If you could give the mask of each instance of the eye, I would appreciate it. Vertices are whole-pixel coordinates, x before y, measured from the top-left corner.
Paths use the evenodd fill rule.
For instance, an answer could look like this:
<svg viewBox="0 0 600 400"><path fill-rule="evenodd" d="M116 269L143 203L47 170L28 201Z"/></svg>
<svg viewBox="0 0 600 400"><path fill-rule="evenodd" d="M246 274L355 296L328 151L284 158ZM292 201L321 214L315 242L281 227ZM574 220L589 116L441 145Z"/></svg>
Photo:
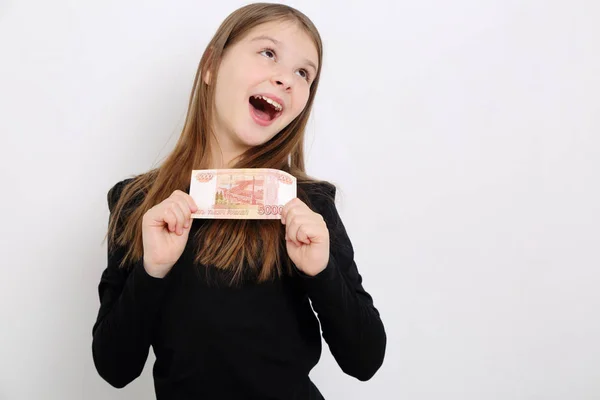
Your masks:
<svg viewBox="0 0 600 400"><path fill-rule="evenodd" d="M274 50L269 48L266 48L259 53L261 54L265 54L269 53L272 54L272 57L267 56L267 58L273 58L273 60L276 56L276 54Z"/></svg>
<svg viewBox="0 0 600 400"><path fill-rule="evenodd" d="M298 71L304 74L300 76L306 80L306 81L310 81L310 74L307 70L303 69L301 69Z"/></svg>
<svg viewBox="0 0 600 400"><path fill-rule="evenodd" d="M262 50L261 50L259 54L263 54L268 58L276 60L276 51L270 48L266 48ZM299 75L308 82L310 82L310 77L311 79L310 73L305 69L300 69L299 72L300 72L304 75ZM271 56L268 55L270 54Z"/></svg>

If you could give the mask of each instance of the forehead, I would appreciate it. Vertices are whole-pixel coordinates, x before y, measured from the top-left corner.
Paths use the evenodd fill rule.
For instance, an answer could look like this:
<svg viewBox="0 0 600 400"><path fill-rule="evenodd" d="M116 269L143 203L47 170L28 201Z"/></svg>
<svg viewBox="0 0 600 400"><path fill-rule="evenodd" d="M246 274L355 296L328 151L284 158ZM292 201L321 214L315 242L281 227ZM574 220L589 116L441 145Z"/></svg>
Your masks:
<svg viewBox="0 0 600 400"><path fill-rule="evenodd" d="M274 21L265 23L253 28L247 33L242 41L248 44L265 42L275 44L279 49L303 59L309 59L318 66L318 54L316 46L312 38L306 30L297 23L288 21ZM265 38L273 38L277 42L276 44ZM256 39L262 37L263 40L256 41Z"/></svg>

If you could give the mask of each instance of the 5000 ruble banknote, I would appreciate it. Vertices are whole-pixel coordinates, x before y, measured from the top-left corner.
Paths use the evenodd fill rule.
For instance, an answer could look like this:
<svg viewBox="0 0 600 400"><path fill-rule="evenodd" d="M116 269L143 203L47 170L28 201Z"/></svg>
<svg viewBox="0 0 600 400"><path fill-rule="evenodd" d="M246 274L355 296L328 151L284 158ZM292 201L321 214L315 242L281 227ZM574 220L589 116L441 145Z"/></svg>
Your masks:
<svg viewBox="0 0 600 400"><path fill-rule="evenodd" d="M209 219L279 219L284 205L295 197L297 192L297 183L295 177L283 171L272 169L215 169L211 170L192 170L190 194L198 207L197 213L192 214L192 218Z"/></svg>

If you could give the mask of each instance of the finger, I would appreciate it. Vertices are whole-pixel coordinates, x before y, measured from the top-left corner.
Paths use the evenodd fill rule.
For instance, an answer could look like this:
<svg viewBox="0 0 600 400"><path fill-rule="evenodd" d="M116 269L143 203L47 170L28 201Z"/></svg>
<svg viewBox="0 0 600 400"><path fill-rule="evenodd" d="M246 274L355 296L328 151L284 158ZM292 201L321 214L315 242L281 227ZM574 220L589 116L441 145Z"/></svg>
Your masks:
<svg viewBox="0 0 600 400"><path fill-rule="evenodd" d="M188 227L188 223L190 220L191 212L187 203L183 201L177 201L176 204L176 209L178 212L178 229L177 233L181 236Z"/></svg>
<svg viewBox="0 0 600 400"><path fill-rule="evenodd" d="M328 233L326 225L323 222L322 218L318 213L313 216L312 215L308 218L299 219L293 224L297 225L296 235L296 239L298 242L307 244L318 243L328 240Z"/></svg>
<svg viewBox="0 0 600 400"><path fill-rule="evenodd" d="M297 233L297 237L298 241L306 244L310 244L314 242L321 236L323 235L323 226L316 221L312 219L300 225Z"/></svg>
<svg viewBox="0 0 600 400"><path fill-rule="evenodd" d="M283 224L285 224L289 222L288 213L289 215L290 210L295 208L299 206L300 204L304 204L300 199L296 198L294 198L284 205L283 210L282 208L281 219Z"/></svg>
<svg viewBox="0 0 600 400"><path fill-rule="evenodd" d="M295 246L299 247L303 244L296 240L296 236L297 229L295 229L294 232L288 231L286 231L286 241L291 243Z"/></svg>
<svg viewBox="0 0 600 400"><path fill-rule="evenodd" d="M288 203L288 207L284 215L282 212L282 223L285 225L290 224L292 219L298 216L305 215L310 211L307 206L303 205L305 203L292 202L294 203Z"/></svg>
<svg viewBox="0 0 600 400"><path fill-rule="evenodd" d="M173 194L173 196L183 200L185 205L184 209L189 208L191 212L191 213L195 213L198 209L198 208L193 198L189 194L184 192L180 190L176 190Z"/></svg>
<svg viewBox="0 0 600 400"><path fill-rule="evenodd" d="M195 213L198 209L199 208L192 197L188 194L185 194L184 198L185 198L189 206L192 213Z"/></svg>
<svg viewBox="0 0 600 400"><path fill-rule="evenodd" d="M290 241L296 245L298 245L295 239L295 233L297 229L297 227L294 223L295 219L289 212L286 215L286 220L283 225L287 225L285 229L286 233L285 235L286 241Z"/></svg>
<svg viewBox="0 0 600 400"><path fill-rule="evenodd" d="M175 201L181 210L183 215L182 227L185 229L189 228L191 224L191 215L194 211L190 208L190 204L186 199L182 197L178 197Z"/></svg>
<svg viewBox="0 0 600 400"><path fill-rule="evenodd" d="M184 212L181 206L178 201L172 200L168 206L169 210L176 216L176 220L173 232L179 235L183 234L183 229L185 221L185 217Z"/></svg>
<svg viewBox="0 0 600 400"><path fill-rule="evenodd" d="M302 240L298 233L302 226L308 222L307 218L300 216L293 216L286 227L288 239L298 246L302 246L302 243L308 244L311 242L306 242Z"/></svg>
<svg viewBox="0 0 600 400"><path fill-rule="evenodd" d="M174 232L176 228L177 221L177 217L175 213L171 208L165 207L162 212L161 219L167 224L167 228L170 232Z"/></svg>
<svg viewBox="0 0 600 400"><path fill-rule="evenodd" d="M297 232L296 237L299 242L306 244L310 244L311 242L307 233L307 231L309 228L306 223L305 225L300 225Z"/></svg>

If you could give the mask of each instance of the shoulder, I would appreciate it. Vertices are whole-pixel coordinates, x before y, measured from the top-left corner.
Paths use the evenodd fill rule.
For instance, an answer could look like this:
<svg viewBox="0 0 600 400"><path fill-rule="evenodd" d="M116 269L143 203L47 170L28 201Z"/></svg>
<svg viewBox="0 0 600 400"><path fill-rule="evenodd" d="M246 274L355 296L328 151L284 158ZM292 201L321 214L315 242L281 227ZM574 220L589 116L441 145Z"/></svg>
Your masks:
<svg viewBox="0 0 600 400"><path fill-rule="evenodd" d="M130 210L140 205L144 198L144 193L140 187L139 182L136 182L138 177L131 177L117 182L107 191L107 199L109 210L112 213L115 209L121 197L125 197L125 203L122 208L125 209Z"/></svg>
<svg viewBox="0 0 600 400"><path fill-rule="evenodd" d="M305 201L308 206L315 212L322 215L325 220L330 224L337 224L339 219L338 212L336 206L336 186L329 182L325 181L313 181L311 182L303 182L298 184L299 192L299 196L301 200Z"/></svg>
<svg viewBox="0 0 600 400"><path fill-rule="evenodd" d="M336 187L332 183L325 181L306 181L298 184L299 193L299 197L304 197L304 200L311 205L318 207L322 207L322 206L335 203Z"/></svg>
<svg viewBox="0 0 600 400"><path fill-rule="evenodd" d="M115 183L108 191L107 196L107 200L110 212L113 212L115 207L123 192L124 188L128 186L135 178L128 178Z"/></svg>
<svg viewBox="0 0 600 400"><path fill-rule="evenodd" d="M315 212L321 215L325 221L329 230L332 245L337 253L342 252L347 252L352 255L353 249L345 227L343 223L340 215L336 206L336 196L337 190L336 186L329 182L323 181L314 181L316 182L304 183L298 185L301 189L302 193L307 197L307 205Z"/></svg>

